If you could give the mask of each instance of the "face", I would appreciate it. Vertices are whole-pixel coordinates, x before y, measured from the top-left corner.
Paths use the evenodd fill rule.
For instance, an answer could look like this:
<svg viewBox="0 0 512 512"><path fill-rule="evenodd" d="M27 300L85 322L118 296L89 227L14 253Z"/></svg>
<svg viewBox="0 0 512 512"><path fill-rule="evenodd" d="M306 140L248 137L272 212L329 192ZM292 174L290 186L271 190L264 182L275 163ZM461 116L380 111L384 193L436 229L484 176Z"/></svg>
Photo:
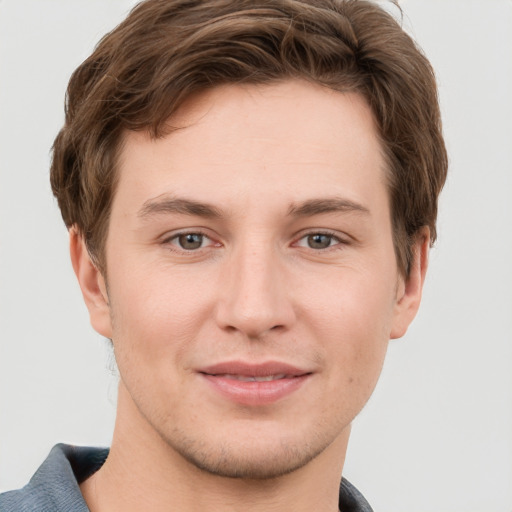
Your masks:
<svg viewBox="0 0 512 512"><path fill-rule="evenodd" d="M154 141L143 133L127 133L119 162L119 180L113 203L106 249L107 282L97 273L97 291L84 291L95 329L112 340L121 378L118 416L127 424L139 425L141 431L157 433L171 452L208 472L226 476L267 478L293 471L327 451L348 434L349 425L370 396L380 373L389 338L401 335L416 311L419 287L400 278L393 248L385 166L369 106L356 94L344 94L294 80L266 86L226 86L198 95L184 105L171 123L181 129ZM81 277L82 288L94 288Z"/></svg>

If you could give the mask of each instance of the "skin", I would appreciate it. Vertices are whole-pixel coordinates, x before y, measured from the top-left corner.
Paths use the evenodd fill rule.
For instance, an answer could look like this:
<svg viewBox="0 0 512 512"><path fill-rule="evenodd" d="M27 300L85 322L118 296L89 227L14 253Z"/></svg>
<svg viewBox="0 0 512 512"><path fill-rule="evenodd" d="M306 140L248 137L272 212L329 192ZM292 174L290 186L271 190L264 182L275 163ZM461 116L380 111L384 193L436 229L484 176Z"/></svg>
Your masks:
<svg viewBox="0 0 512 512"><path fill-rule="evenodd" d="M105 250L107 279L95 268L76 229L70 230L72 260L95 330L112 340L120 374L117 418L110 456L100 470L80 486L91 511L169 510L170 504L179 511L337 511L338 490L351 423L370 397L380 374L389 339L403 336L418 308L427 264L428 229L421 230L415 243L412 270L407 279L399 273L393 247L385 165L370 108L359 95L338 93L300 80L261 86L224 86L191 98L172 119L172 125L182 129L154 141L145 133L126 133L119 161L119 182L115 194ZM240 403L221 394L197 369L228 360L288 363L309 373L296 390L268 404ZM182 200L209 205L210 211L194 209Z"/></svg>

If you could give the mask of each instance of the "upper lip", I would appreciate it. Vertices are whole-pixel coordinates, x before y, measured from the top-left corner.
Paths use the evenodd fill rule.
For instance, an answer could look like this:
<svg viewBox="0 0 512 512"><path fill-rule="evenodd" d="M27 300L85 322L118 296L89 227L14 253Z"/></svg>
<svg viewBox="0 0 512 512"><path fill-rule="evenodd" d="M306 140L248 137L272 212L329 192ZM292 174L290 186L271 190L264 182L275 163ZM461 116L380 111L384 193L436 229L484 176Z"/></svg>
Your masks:
<svg viewBox="0 0 512 512"><path fill-rule="evenodd" d="M288 377L295 377L305 375L312 372L299 368L286 363L275 361L270 361L259 363L250 363L242 361L226 361L198 369L199 373L210 375L235 375L251 377L266 377L274 375L285 375Z"/></svg>

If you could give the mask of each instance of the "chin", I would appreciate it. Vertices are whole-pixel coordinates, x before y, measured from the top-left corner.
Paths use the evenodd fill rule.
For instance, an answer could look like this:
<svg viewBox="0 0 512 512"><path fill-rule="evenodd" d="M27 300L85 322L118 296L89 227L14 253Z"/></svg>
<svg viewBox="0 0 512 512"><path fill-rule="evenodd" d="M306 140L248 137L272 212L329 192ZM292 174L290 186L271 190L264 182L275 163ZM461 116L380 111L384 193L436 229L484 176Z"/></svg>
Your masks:
<svg viewBox="0 0 512 512"><path fill-rule="evenodd" d="M222 448L215 453L183 451L180 453L186 460L197 468L212 475L228 478L238 479L265 480L275 479L300 469L317 456L320 453L314 453L301 447L301 450L284 447L277 453L254 454L242 453L233 449Z"/></svg>
<svg viewBox="0 0 512 512"><path fill-rule="evenodd" d="M274 440L274 442L262 442L262 438L252 443L245 442L241 443L216 443L212 442L207 445L205 441L198 442L183 434L166 440L168 445L184 459L198 469L215 476L237 479L268 480L277 478L293 472L303 467L325 450L330 442L308 444L299 440Z"/></svg>

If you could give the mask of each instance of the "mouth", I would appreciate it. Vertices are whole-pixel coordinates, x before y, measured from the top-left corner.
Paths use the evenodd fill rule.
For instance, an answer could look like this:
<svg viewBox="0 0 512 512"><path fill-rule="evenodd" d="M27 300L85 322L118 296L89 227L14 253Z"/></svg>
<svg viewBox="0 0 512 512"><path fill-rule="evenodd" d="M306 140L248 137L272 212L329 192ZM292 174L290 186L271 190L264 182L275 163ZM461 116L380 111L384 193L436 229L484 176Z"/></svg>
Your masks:
<svg viewBox="0 0 512 512"><path fill-rule="evenodd" d="M310 371L279 362L267 362L259 364L253 364L237 361L229 361L200 369L198 373L203 377L213 391L223 398L241 405L252 406L268 405L289 396L299 390L312 375Z"/></svg>
<svg viewBox="0 0 512 512"><path fill-rule="evenodd" d="M245 382L267 382L289 378L293 378L294 376L283 374L264 376L252 376L244 375L222 374L214 374L213 376L229 379Z"/></svg>

